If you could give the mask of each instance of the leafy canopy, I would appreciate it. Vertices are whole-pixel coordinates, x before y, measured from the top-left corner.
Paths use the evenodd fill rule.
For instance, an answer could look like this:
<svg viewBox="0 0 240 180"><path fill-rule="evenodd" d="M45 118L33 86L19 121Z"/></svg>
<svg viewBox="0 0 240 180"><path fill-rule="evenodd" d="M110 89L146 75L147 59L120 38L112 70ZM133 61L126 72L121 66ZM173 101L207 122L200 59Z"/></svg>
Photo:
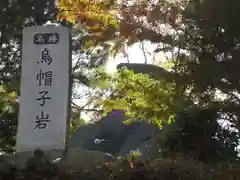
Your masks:
<svg viewBox="0 0 240 180"><path fill-rule="evenodd" d="M117 24L116 15L116 11L110 7L116 3L113 1L94 1L94 2L90 0L59 0L58 2L58 6L60 10L60 13L58 17L60 19L66 19L71 22L74 23L79 22L99 29L99 30L103 28L107 25L112 25L116 26Z"/></svg>
<svg viewBox="0 0 240 180"><path fill-rule="evenodd" d="M15 138L17 117L18 108L17 101L17 93L15 92L7 92L7 90L5 86L1 85L0 88L0 138L0 152L12 152L13 149L12 148L15 144Z"/></svg>
<svg viewBox="0 0 240 180"><path fill-rule="evenodd" d="M177 85L173 82L170 82L165 79L157 80L152 79L146 74L137 73L137 74L132 71L123 68L117 72L114 76L108 76L102 69L98 69L95 71L94 82L93 83L101 88L109 91L111 95L98 99L95 103L102 105L106 113L116 109L124 110L129 118L129 122L139 120L144 120L155 124L159 127L163 127L162 126L163 121L170 123L175 118L176 112L181 109L188 108L187 104L185 104L184 96L178 96L175 89ZM100 85L99 81L103 82L104 86Z"/></svg>
<svg viewBox="0 0 240 180"><path fill-rule="evenodd" d="M131 45L137 42L148 40L155 43L164 42L169 44L172 39L168 32L168 26L167 29L161 27L162 24L173 25L175 26L181 22L180 14L181 10L178 7L178 2L176 1L163 0L155 1L147 1L143 0L139 1L121 1L112 0L108 1L100 0L92 1L88 0L70 1L58 0L59 8L60 12L59 19L65 19L75 23L76 24L80 24L87 29L88 34L85 38L89 40L94 44L98 44L103 42L110 41L114 42L112 47L114 51L120 51L126 44Z"/></svg>
<svg viewBox="0 0 240 180"><path fill-rule="evenodd" d="M182 50L187 51L187 55L179 51L174 53L175 73L179 75L181 84L188 87L189 97L200 103L204 107L214 106L227 115L229 120L239 129L240 105L239 107L240 98L239 75L238 71L239 63L239 51L240 27L238 21L238 13L240 9L239 1L234 0L229 3L224 0L208 0L184 1L180 0L172 1L167 0L149 1L123 1L113 2L112 6L108 6L108 10L115 9L119 26L108 26L102 31L95 33L89 33L87 38L89 38L96 43L100 42L113 41L114 49L120 49L124 45L129 45L147 40L160 45L156 48L155 53L166 51L176 51L176 47ZM76 11L75 22L81 22L82 14ZM216 92L220 92L226 98L216 98ZM66 19L72 17L65 14ZM91 20L90 16L87 22ZM93 1L98 3L101 1ZM77 1L72 2L77 4Z"/></svg>
<svg viewBox="0 0 240 180"><path fill-rule="evenodd" d="M236 149L239 144L239 134L235 131L230 131L225 127L218 123L219 115L215 109L198 109L197 111L191 112L183 112L179 113L175 121L171 124L165 127L165 128L157 137L159 145L161 148L161 155L165 157L173 157L182 156L200 161L206 163L215 163L227 161L235 162L238 158L238 152Z"/></svg>

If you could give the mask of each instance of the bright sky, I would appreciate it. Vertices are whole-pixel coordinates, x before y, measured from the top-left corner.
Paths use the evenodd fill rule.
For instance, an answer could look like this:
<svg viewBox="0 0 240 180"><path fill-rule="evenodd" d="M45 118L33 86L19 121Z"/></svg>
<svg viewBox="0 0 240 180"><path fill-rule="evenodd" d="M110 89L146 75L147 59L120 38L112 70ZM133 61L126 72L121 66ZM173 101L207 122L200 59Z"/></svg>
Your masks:
<svg viewBox="0 0 240 180"><path fill-rule="evenodd" d="M128 58L130 63L145 63L145 58L143 52L140 47L140 43L137 43L127 49ZM147 59L147 63L151 64L151 63L158 63L160 59L163 60L164 58L164 53L158 53L158 54L155 58L157 62L153 62L153 53L154 49L158 46L156 44L152 44L149 42L144 42L144 48ZM128 62L127 58L125 57L121 54L120 54L114 58L109 58L108 62L106 63L105 68L107 72L111 73L116 71L116 66L120 63L124 63ZM149 54L150 53L152 54Z"/></svg>

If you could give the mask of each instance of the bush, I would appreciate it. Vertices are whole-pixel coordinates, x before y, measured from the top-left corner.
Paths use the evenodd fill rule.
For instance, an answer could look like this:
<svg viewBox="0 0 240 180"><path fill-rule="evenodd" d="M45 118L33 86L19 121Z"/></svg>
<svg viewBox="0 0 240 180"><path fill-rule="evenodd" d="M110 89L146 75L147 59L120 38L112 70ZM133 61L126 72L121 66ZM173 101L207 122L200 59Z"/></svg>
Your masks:
<svg viewBox="0 0 240 180"><path fill-rule="evenodd" d="M210 165L206 164L199 163L195 161L180 159L171 160L167 159L150 159L146 161L137 160L132 156L129 158L125 158L116 160L112 162L97 164L93 167L87 167L83 165L77 167L73 167L61 166L65 163L58 165L45 161L37 159L37 157L32 158L26 163L26 167L23 169L11 166L5 166L5 168L0 169L0 175L1 179L6 180L22 179L23 180L43 179L48 180L73 180L77 179L90 180L160 180L228 180L236 180L240 179L240 171L237 165L223 164Z"/></svg>

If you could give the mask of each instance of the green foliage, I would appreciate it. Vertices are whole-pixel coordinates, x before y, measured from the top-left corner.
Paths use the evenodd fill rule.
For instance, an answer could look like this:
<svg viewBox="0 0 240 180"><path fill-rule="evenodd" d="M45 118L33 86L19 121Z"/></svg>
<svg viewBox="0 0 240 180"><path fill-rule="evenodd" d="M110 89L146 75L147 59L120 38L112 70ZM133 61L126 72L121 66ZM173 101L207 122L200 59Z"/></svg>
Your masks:
<svg viewBox="0 0 240 180"><path fill-rule="evenodd" d="M131 151L133 152L129 152L131 153L125 157L124 158L128 160L130 162L134 160L136 161L137 159L137 161L141 160L141 156L142 154L138 151Z"/></svg>
<svg viewBox="0 0 240 180"><path fill-rule="evenodd" d="M94 69L91 77L90 78L91 85L90 85L91 87L96 88L107 89L109 86L112 79L112 76L106 73L104 69L102 68L97 68L95 69Z"/></svg>
<svg viewBox="0 0 240 180"><path fill-rule="evenodd" d="M147 74L136 74L132 71L125 69L123 69L118 72L112 77L108 76L101 70L96 71L97 73L95 81L108 81L109 85L107 89L114 93L108 98L102 97L102 99L98 99L96 103L102 104L106 114L107 113L115 109L124 110L129 118L129 123L133 121L140 120L144 120L155 124L161 128L163 121L171 122L175 116L177 111L184 109L189 107L184 104L185 100L184 101L184 96L181 97L177 95L175 88L175 83L166 80L162 78L158 80L151 79Z"/></svg>
<svg viewBox="0 0 240 180"><path fill-rule="evenodd" d="M238 21L238 13L240 9L239 1L234 0L230 3L224 0L210 0L206 1L199 0L195 1L163 1L154 4L148 1L137 1L131 4L124 4L120 2L121 10L118 12L122 17L119 28L115 28L112 32L106 35L104 40L117 39L121 39L116 43L119 48L122 43L129 45L146 40L156 43L165 43L169 45L155 50L156 53L164 51L174 51L173 65L172 69L175 76L174 80L177 84L172 84L167 81L167 86L163 85L166 79L156 82L148 81L140 75L136 76L129 73L125 79L118 74L115 80L110 82L115 86L111 89L115 92L114 99L104 99L102 102L107 112L115 108L125 110L128 115L133 119L149 119L160 127L163 119L171 121L172 117L175 117L177 111L190 110L189 113L195 113L198 108L214 109L222 115L225 115L235 128L239 129L240 105L240 100L239 95L240 91L239 80L239 47L240 27ZM199 121L192 117L184 116L183 120L173 124L169 127L172 131L174 138L168 137L172 147L167 146L172 152L176 151L204 161L217 161L217 158L222 161L228 154L230 159L236 155L233 150L236 145L237 134L222 129L215 123L216 129L210 134L203 134L203 129L213 125L209 122L203 125ZM200 145L208 150L203 151L196 142L200 141L199 137L204 137L210 146ZM161 24L167 25L170 30L175 31L176 35L172 35L161 31ZM233 142L227 145L223 143L224 139L234 139ZM175 92L177 85L184 87L182 92ZM186 149L179 147L175 141L185 144ZM221 92L220 96L225 96L225 98L216 97L217 91ZM186 51L185 54L181 51L176 52L176 47ZM184 128L184 134L192 134L188 136L182 135L181 128ZM203 119L211 118L211 115L207 115ZM222 153L224 156L217 155L218 151ZM143 24L140 19L146 19ZM191 144L185 139L191 139ZM195 151L192 156L190 151ZM196 104L193 109L193 102ZM216 138L221 140L217 142ZM192 140L191 137L197 138ZM177 136L181 137L176 139Z"/></svg>
<svg viewBox="0 0 240 180"><path fill-rule="evenodd" d="M219 111L226 112L230 116L229 120L237 127L239 127L239 91L240 93L238 68L239 66L239 47L240 27L238 21L239 1L234 0L229 3L224 0L208 0L184 1L180 0L176 1L163 0L161 1L135 1L131 3L127 3L124 1L110 1L107 7L105 3L95 8L99 13L106 12L113 10L118 14L118 19L119 26L108 26L104 20L106 26L97 30L92 32L93 27L100 22L92 22L96 19L95 15L88 14L87 18L84 17L88 10L88 6L84 6L90 1L83 1L81 5L73 0L71 4L64 4L68 8L75 7L75 10L64 14L66 19L74 19L75 22L83 22L91 27L89 31L88 38L96 43L112 41L114 45L114 49L120 49L125 45L131 45L136 42L150 41L161 46L156 49L155 53L166 51L174 52L174 70L178 78L179 83L188 89L189 98L198 103L201 107L213 106L217 107ZM215 98L217 89L227 97L223 101ZM176 47L186 51L186 54L180 51L176 52ZM102 2L97 0L91 7ZM162 25L166 25L166 32L164 29ZM171 34L168 32L176 32Z"/></svg>
<svg viewBox="0 0 240 180"><path fill-rule="evenodd" d="M198 103L202 106L217 106L219 110L228 113L231 117L230 121L237 126L239 126L239 87L239 75L238 71L239 63L239 33L240 27L238 21L239 1L234 0L229 3L224 0L216 0L176 1L162 0L161 2L143 1L137 1L130 3L123 1L110 1L107 7L105 3L94 9L100 13L114 10L118 15L118 19L119 26L109 26L107 25L95 32L90 27L88 38L98 43L113 41L114 49L120 49L124 45L131 45L136 42L150 41L157 44L164 43L166 46L155 49L155 53L166 51L175 51L174 66L175 73L181 77L177 78L183 86L188 88L190 98ZM83 22L93 28L99 21L92 23L96 19L95 15L88 14L86 19L85 15L89 9L87 3L90 1L80 1L84 3L80 4L72 0L71 4L65 4L67 10L68 8L75 7L74 11L68 12L64 14L66 19L74 19L75 22ZM215 99L216 89L227 95L225 99L220 101ZM187 51L188 56L180 51L176 52L176 48ZM102 2L97 0L91 7ZM166 31L162 29L163 23L166 27ZM167 32L176 32L171 34Z"/></svg>
<svg viewBox="0 0 240 180"><path fill-rule="evenodd" d="M32 163L28 163L25 169L19 171L19 169L15 167L9 167L3 171L0 170L0 177L6 179L18 179L20 178L24 180L31 179L42 179L53 180L51 179L69 180L80 179L80 178L88 180L97 180L101 179L108 180L114 179L119 180L123 179L130 180L140 179L147 180L151 179L160 180L178 179L191 180L213 180L213 179L217 180L234 179L238 180L239 167L233 164L220 164L211 166L200 163L193 161L181 159L170 160L168 159L157 159L145 161L122 159L111 162L105 163L99 163L94 166L89 167L84 165L79 164L79 166L74 168L70 168L66 166L56 165L46 160L42 157L35 157L30 158Z"/></svg>
<svg viewBox="0 0 240 180"><path fill-rule="evenodd" d="M239 64L239 57L240 51L239 47L240 27L238 21L238 13L240 9L239 1L234 0L229 3L223 0L218 1L214 0L202 1L199 0L190 2L183 13L183 17L184 31L182 31L182 37L173 42L183 49L189 52L190 56L186 56L181 53L177 56L185 56L184 71L181 72L181 82L191 88L190 93L191 98L198 99L199 102L206 107L216 107L219 111L228 115L228 120L239 130L239 119L240 115L239 110L239 92L240 94L239 79L240 79L238 70ZM215 97L217 89L221 97Z"/></svg>
<svg viewBox="0 0 240 180"><path fill-rule="evenodd" d="M16 126L17 118L18 106L16 98L17 98L17 94L14 92L8 92L6 88L7 87L5 87L1 85L0 88L0 152L12 152L15 145L15 139L14 137L16 133Z"/></svg>
<svg viewBox="0 0 240 180"><path fill-rule="evenodd" d="M221 127L217 120L219 119L217 112L213 109L204 109L193 112L185 112L179 113L175 122L165 127L165 128L158 138L158 141L162 150L161 153L164 157L182 156L206 163L210 163L225 162L229 161L233 162L238 159L238 153L236 150L239 144L239 137L237 133Z"/></svg>
<svg viewBox="0 0 240 180"><path fill-rule="evenodd" d="M106 112L116 109L120 109L125 111L129 118L129 120L125 123L130 123L134 121L144 120L162 127L162 122L166 123L156 142L162 150L161 155L165 157L182 156L186 157L207 163L212 163L228 161L236 161L238 153L236 149L239 144L239 138L238 134L222 127L218 122L220 115L217 108L206 108L202 109L201 106L194 105L183 96L179 98L174 83L162 78L158 80L151 79L148 75L140 74L135 74L131 71L124 69L121 70L112 77L107 75L102 69L98 69L95 73L95 81L98 82L102 80L107 82L112 86L107 88L115 95L96 101L102 105Z"/></svg>

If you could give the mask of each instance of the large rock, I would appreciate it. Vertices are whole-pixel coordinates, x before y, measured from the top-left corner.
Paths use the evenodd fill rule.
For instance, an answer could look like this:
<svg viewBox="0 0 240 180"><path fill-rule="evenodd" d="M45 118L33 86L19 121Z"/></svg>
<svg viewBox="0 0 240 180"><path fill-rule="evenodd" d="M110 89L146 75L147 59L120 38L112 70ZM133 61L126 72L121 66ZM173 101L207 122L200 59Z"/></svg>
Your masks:
<svg viewBox="0 0 240 180"><path fill-rule="evenodd" d="M124 112L116 110L110 113L100 121L94 124L90 124L86 126L80 128L74 133L69 142L69 148L74 148L91 150L103 152L112 154L114 156L123 156L128 155L131 151L140 150L143 154L145 151L142 144L149 140L153 138L155 133L159 130L153 125L149 124L145 122L136 123L131 125L124 125L124 120L128 119L124 114Z"/></svg>
<svg viewBox="0 0 240 180"><path fill-rule="evenodd" d="M84 149L99 151L109 153L113 155L117 155L119 152L122 145L127 137L131 132L133 128L133 126L123 125L123 121L127 119L123 112L121 111L113 111L101 120L93 124L90 124L86 126L80 127L72 136L69 142L69 148L73 148Z"/></svg>
<svg viewBox="0 0 240 180"><path fill-rule="evenodd" d="M149 150L149 146L152 146L152 143L154 143L153 138L154 137L156 132L158 132L158 130L155 126L142 122L141 122L134 126L135 127L131 130L133 131L128 135L126 139L122 145L119 153L118 156L123 156L127 154L131 151L138 151L144 155L147 155Z"/></svg>

